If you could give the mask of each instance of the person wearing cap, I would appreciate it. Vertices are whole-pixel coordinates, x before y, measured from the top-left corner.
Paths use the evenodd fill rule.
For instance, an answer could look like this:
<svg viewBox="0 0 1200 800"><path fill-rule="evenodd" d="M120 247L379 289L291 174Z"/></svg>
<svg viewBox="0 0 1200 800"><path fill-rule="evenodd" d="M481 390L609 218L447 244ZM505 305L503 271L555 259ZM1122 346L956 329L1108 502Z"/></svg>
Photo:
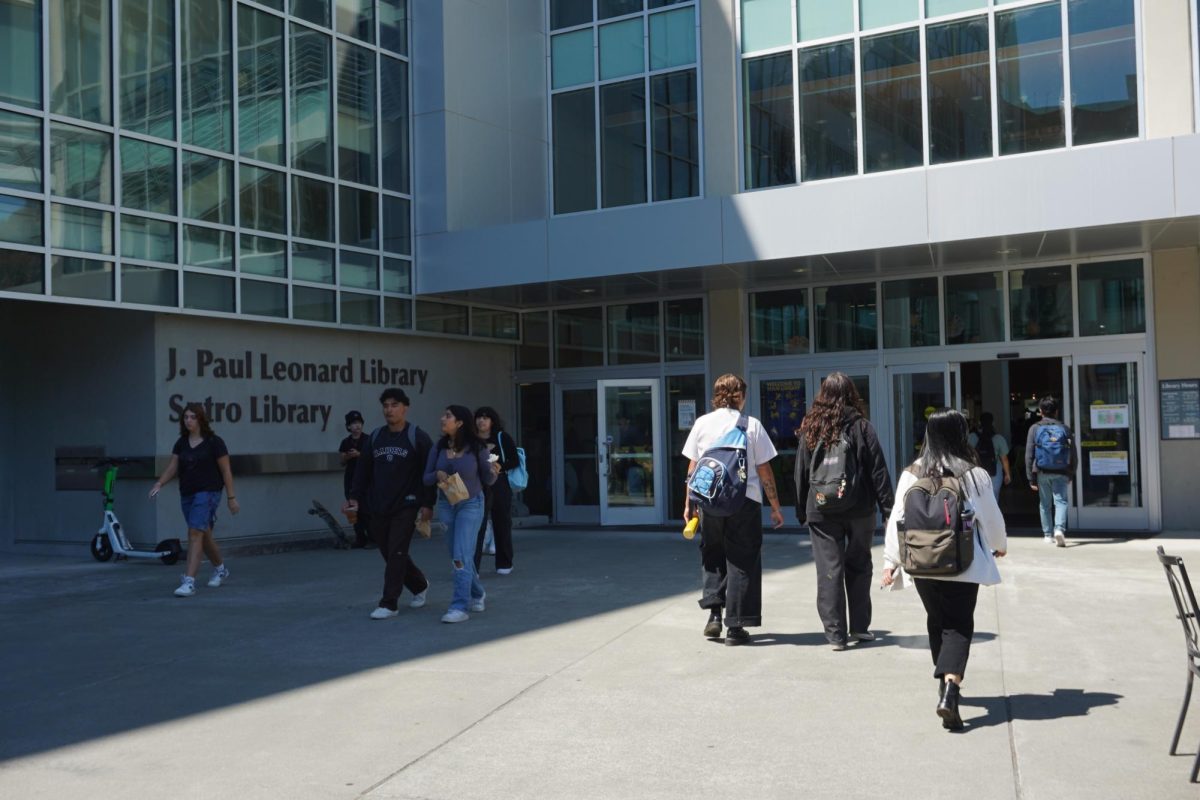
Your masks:
<svg viewBox="0 0 1200 800"><path fill-rule="evenodd" d="M345 427L350 434L340 442L339 451L340 460L344 468L344 499L349 501L360 456L367 445L367 439L363 432L364 418L358 410L351 410L345 416ZM369 518L365 510L360 510L354 522L355 541L352 547L364 549L370 540L369 533Z"/></svg>

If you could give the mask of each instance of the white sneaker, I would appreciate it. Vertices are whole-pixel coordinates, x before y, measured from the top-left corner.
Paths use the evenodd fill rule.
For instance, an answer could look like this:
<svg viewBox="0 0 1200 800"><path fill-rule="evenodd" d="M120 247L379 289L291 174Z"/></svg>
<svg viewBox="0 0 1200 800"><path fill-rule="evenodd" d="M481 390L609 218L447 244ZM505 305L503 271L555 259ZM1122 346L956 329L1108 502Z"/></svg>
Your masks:
<svg viewBox="0 0 1200 800"><path fill-rule="evenodd" d="M190 577L184 576L179 587L174 591L174 595L178 597L188 597L194 595L196 592L194 578Z"/></svg>
<svg viewBox="0 0 1200 800"><path fill-rule="evenodd" d="M1066 541L1065 532L1059 530L1055 530L1053 538L1056 546L1062 548L1066 546Z"/></svg>
<svg viewBox="0 0 1200 800"><path fill-rule="evenodd" d="M494 547L484 547L483 553L487 555L495 555L496 551Z"/></svg>
<svg viewBox="0 0 1200 800"><path fill-rule="evenodd" d="M213 588L217 588L221 586L223 581L229 577L229 571L223 564L214 570L213 574L207 584L208 587Z"/></svg>
<svg viewBox="0 0 1200 800"><path fill-rule="evenodd" d="M409 605L410 608L422 608L426 603L426 596L428 589L428 584L427 588L420 593L415 595Z"/></svg>
<svg viewBox="0 0 1200 800"><path fill-rule="evenodd" d="M501 575L509 575L513 570L512 566L508 568L500 568L496 570L496 574Z"/></svg>
<svg viewBox="0 0 1200 800"><path fill-rule="evenodd" d="M1049 536L1045 536L1043 539L1044 544L1055 545L1055 539Z"/></svg>
<svg viewBox="0 0 1200 800"><path fill-rule="evenodd" d="M369 614L371 620L384 620L398 615L398 610L388 609L384 607L378 607Z"/></svg>
<svg viewBox="0 0 1200 800"><path fill-rule="evenodd" d="M440 619L444 623L458 623L467 621L470 617L466 612L456 609L451 609Z"/></svg>
<svg viewBox="0 0 1200 800"><path fill-rule="evenodd" d="M481 612L485 611L485 602L486 594L477 599L473 599L470 604L469 609L472 612Z"/></svg>

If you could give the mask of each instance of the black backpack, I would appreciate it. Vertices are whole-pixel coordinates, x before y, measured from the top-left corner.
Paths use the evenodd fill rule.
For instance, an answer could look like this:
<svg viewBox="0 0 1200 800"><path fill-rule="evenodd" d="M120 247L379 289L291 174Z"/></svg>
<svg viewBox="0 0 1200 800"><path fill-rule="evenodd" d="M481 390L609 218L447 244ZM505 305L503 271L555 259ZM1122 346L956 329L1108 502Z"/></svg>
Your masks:
<svg viewBox="0 0 1200 800"><path fill-rule="evenodd" d="M687 481L690 502L698 509L714 517L730 517L745 505L748 476L747 463L747 437L748 417L742 413L733 429L702 453Z"/></svg>
<svg viewBox="0 0 1200 800"><path fill-rule="evenodd" d="M810 494L814 507L823 514L837 514L847 512L855 507L857 499L857 485L858 469L856 449L849 436L849 426L843 428L837 441L830 447L819 443L814 452L810 465Z"/></svg>
<svg viewBox="0 0 1200 800"><path fill-rule="evenodd" d="M978 455L980 465L992 476L997 475L997 458L993 436L987 436L981 431L978 435L977 443L975 449Z"/></svg>
<svg viewBox="0 0 1200 800"><path fill-rule="evenodd" d="M947 474L938 480L931 478L919 478L906 492L903 498L904 520L898 524L901 567L910 575L917 577L957 575L967 570L973 561L974 547L973 513L966 509L966 497L962 475Z"/></svg>

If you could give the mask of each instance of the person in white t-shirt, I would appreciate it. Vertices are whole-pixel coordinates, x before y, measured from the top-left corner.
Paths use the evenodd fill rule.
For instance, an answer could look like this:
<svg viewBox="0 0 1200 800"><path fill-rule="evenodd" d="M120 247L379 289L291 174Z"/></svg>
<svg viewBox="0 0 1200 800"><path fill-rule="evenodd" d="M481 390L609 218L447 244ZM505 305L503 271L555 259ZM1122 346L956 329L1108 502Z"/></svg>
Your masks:
<svg viewBox="0 0 1200 800"><path fill-rule="evenodd" d="M748 464L745 503L731 516L720 517L700 512L686 498L682 517L686 522L699 513L700 519L703 593L698 605L710 613L703 635L710 638L720 638L722 629L722 608L727 629L725 640L726 645L740 645L750 640L745 628L761 626L762 584L762 504L765 497L770 506L773 527L780 528L783 523L774 476L769 462L778 454L759 420L749 416L746 431ZM714 382L713 411L696 419L681 453L690 460L688 472L690 476L702 454L736 427L746 400L746 382L736 374L724 374Z"/></svg>

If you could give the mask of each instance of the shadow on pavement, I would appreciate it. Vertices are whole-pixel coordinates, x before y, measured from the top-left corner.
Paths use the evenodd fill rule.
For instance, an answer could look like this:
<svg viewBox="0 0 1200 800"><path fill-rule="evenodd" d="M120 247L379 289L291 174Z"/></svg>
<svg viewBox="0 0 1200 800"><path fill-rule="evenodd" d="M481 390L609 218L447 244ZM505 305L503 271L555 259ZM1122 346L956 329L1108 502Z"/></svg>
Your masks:
<svg viewBox="0 0 1200 800"><path fill-rule="evenodd" d="M965 731L1005 724L1010 721L1045 721L1069 717L1086 716L1094 709L1118 704L1124 695L1106 692L1089 692L1085 690L1059 688L1048 694L1016 694L1005 697L972 697L964 694L960 706L965 710L974 707L984 707L986 714L981 717L969 717L964 713L964 720L967 724Z"/></svg>

